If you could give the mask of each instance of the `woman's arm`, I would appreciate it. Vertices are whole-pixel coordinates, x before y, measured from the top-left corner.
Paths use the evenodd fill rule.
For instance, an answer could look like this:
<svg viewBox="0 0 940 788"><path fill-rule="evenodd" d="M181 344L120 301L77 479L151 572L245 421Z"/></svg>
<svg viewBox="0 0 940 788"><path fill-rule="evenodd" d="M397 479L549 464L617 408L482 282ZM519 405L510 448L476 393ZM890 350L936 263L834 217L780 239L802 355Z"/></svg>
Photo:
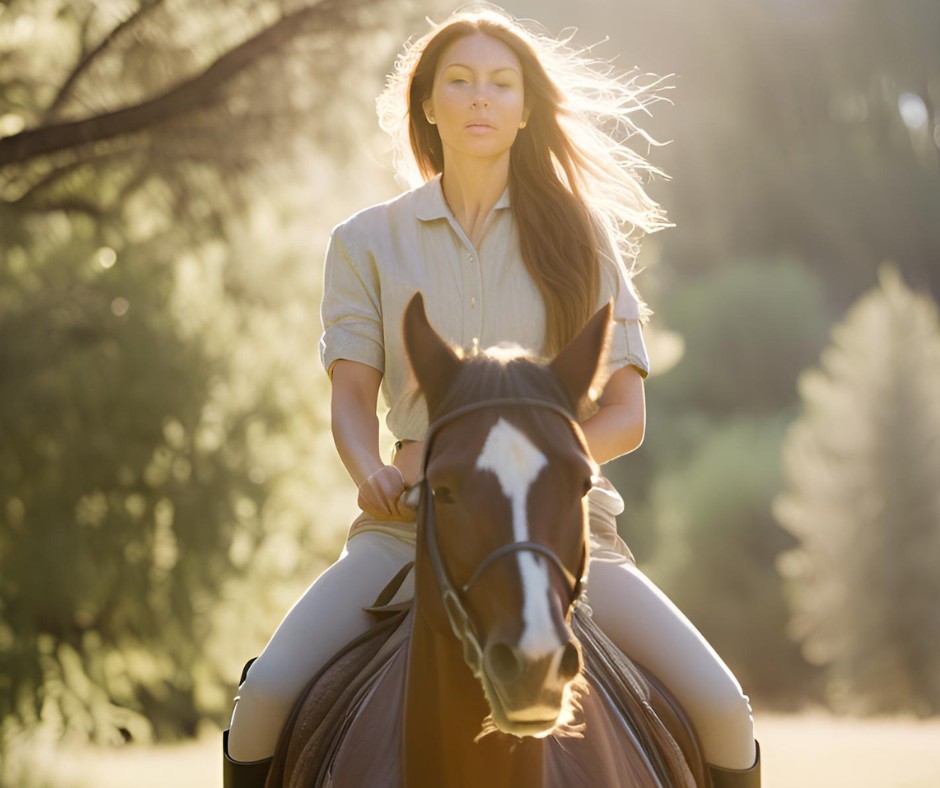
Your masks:
<svg viewBox="0 0 940 788"><path fill-rule="evenodd" d="M412 519L412 512L399 500L404 488L404 479L398 468L383 463L380 456L378 436L379 428L376 410L382 373L373 367L359 362L342 359L332 365L331 427L335 444L341 459L359 489L359 506L367 513L379 519Z"/></svg>
<svg viewBox="0 0 940 788"><path fill-rule="evenodd" d="M615 371L610 377L598 402L599 410L581 424L591 455L598 464L602 464L634 450L640 446L644 438L646 417L644 379L633 366L627 365Z"/></svg>
<svg viewBox="0 0 940 788"><path fill-rule="evenodd" d="M645 432L645 400L644 379L633 366L629 365L613 372L598 403L600 408L595 414L580 425L592 456L599 465L634 450L641 445ZM401 470L409 486L415 484L419 474L420 463L423 453L424 441L407 443L395 456L394 462Z"/></svg>

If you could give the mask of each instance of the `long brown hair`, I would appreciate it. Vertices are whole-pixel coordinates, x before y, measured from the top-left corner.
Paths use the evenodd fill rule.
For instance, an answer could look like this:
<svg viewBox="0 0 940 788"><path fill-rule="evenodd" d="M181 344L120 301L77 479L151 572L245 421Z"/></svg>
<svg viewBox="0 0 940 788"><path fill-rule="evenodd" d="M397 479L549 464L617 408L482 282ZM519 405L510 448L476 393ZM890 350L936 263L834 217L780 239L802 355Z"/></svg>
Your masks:
<svg viewBox="0 0 940 788"><path fill-rule="evenodd" d="M629 149L619 137L639 132L628 115L661 97L597 69L596 64L567 47L566 43L530 32L502 10L489 5L481 10L460 10L405 49L378 103L381 125L403 146L405 130L411 162L399 150L399 171L406 171L411 163L425 182L444 170L443 148L437 128L428 122L421 106L431 93L438 60L445 49L457 39L480 32L511 47L522 65L526 108L531 109L526 128L519 132L511 150L509 184L512 210L518 227L522 257L542 296L546 312L545 354L556 354L580 329L597 306L600 264L623 265L622 251L633 261L638 251L638 235L669 226L660 207L645 193L638 177L640 169L663 174ZM651 312L644 304L643 318Z"/></svg>

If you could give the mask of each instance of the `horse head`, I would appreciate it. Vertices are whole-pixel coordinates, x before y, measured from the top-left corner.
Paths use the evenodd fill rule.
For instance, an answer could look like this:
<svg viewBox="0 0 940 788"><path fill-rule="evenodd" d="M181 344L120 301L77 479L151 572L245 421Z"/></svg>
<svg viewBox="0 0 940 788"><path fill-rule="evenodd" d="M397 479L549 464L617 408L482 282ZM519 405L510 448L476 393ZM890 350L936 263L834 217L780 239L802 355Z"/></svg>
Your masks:
<svg viewBox="0 0 940 788"><path fill-rule="evenodd" d="M406 309L405 342L417 383L426 400L431 424L427 436L419 512L416 590L423 616L438 633L455 635L463 645L465 662L480 682L496 729L518 736L546 736L566 721L571 709L572 688L582 669L582 655L570 626L572 609L581 595L587 566L587 494L597 470L574 416L590 388L604 355L611 309L609 305L598 312L551 363L543 363L517 349L498 348L461 357L434 331L427 319L421 295L417 294Z"/></svg>

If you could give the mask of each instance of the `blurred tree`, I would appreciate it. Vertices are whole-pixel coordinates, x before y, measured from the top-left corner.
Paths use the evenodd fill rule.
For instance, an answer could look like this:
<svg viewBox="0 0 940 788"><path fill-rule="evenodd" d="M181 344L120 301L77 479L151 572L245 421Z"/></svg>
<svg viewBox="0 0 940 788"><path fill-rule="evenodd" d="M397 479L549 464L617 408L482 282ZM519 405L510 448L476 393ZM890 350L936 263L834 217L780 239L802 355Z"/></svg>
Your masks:
<svg viewBox="0 0 940 788"><path fill-rule="evenodd" d="M11 2L2 17L15 45L3 60L0 111L0 192L6 209L26 213L56 209L101 219L110 213L119 221L121 208L136 195L153 189L155 179L180 216L188 212L211 235L230 209L245 205L259 163L317 147L339 154L352 150L358 135L348 133L353 123L362 121L355 102L341 102L335 85L347 83L346 97L357 97L356 83L374 64L367 41L391 43L384 15L389 4L370 0L204 2L182 6L162 0L144 0L129 7L127 3L57 2L50 0L37 9L33 3ZM374 31L365 38L353 34L365 30Z"/></svg>
<svg viewBox="0 0 940 788"><path fill-rule="evenodd" d="M662 265L638 281L656 310L654 282L663 293L685 277L699 277L735 258L789 255L804 260L825 282L826 299L840 314L873 281L875 268L885 259L894 259L907 278L940 298L940 62L940 4L929 0L763 0L705 0L693 4L682 0L607 0L578 4L547 4L539 0L505 0L505 6L521 16L533 16L554 30L576 25L576 43L595 46L597 57L613 57L618 67L671 76L673 107L662 105L643 124L655 139L670 143L653 151L654 162L674 178L670 182L651 182L651 192L663 202L677 228L649 240L662 248Z"/></svg>
<svg viewBox="0 0 940 788"><path fill-rule="evenodd" d="M689 277L675 284L656 311L664 323L683 337L684 353L681 362L656 381L657 406L672 412L692 410L715 417L777 412L795 405L797 397L794 382L799 371L817 357L825 341L830 318L817 272L791 258L749 258L730 261L709 275Z"/></svg>
<svg viewBox="0 0 940 788"><path fill-rule="evenodd" d="M657 317L682 337L683 351L677 364L648 380L648 440L641 451L614 462L607 471L628 502L619 528L643 567L718 650L755 701L780 707L796 705L815 693L813 672L786 633L787 609L775 563L781 552L793 546L793 539L772 519L771 502L780 485L779 454L785 427L793 419L799 399L792 381L819 353L825 341L829 320L820 282L814 273L790 258L734 260L711 275L675 286L657 307Z"/></svg>
<svg viewBox="0 0 940 788"><path fill-rule="evenodd" d="M789 417L784 413L769 416L735 418L710 427L685 463L658 473L651 492L659 526L655 553L646 570L723 657L753 700L782 707L800 703L811 691L812 671L786 633L787 607L774 567L777 557L794 542L771 517L770 503L780 484L779 447Z"/></svg>
<svg viewBox="0 0 940 788"><path fill-rule="evenodd" d="M386 12L410 7L373 0L302 2L71 2L5 3L0 16L0 225L0 743L37 722L104 740L192 733L200 717L228 712L236 665L253 653L325 553L333 557L340 524L352 509L324 499L325 490L342 489L325 424L328 387L316 361L320 260L330 224L366 189L385 190L334 163L370 150L371 104L402 32L390 32ZM301 205L315 215L300 224L293 220Z"/></svg>
<svg viewBox="0 0 940 788"><path fill-rule="evenodd" d="M858 712L936 714L940 709L940 501L940 333L936 304L928 296L910 291L893 265L879 268L879 284L859 300L833 332L832 343L822 355L820 367L801 375L802 415L788 433L783 454L786 489L776 501L775 514L780 523L799 540L799 546L781 558L780 569L790 584L793 634L801 640L807 658L827 668L829 698L836 708Z"/></svg>
<svg viewBox="0 0 940 788"><path fill-rule="evenodd" d="M814 273L790 258L736 260L713 274L675 285L657 305L654 323L665 324L679 339L678 361L662 370L651 342L652 375L647 384L648 439L640 450L610 464L606 471L629 503L620 523L622 533L641 562L653 556L661 517L650 495L658 475L672 473L683 466L722 421L748 416L792 415L798 398L793 382L798 372L816 358L825 342L829 317L823 300L822 285Z"/></svg>

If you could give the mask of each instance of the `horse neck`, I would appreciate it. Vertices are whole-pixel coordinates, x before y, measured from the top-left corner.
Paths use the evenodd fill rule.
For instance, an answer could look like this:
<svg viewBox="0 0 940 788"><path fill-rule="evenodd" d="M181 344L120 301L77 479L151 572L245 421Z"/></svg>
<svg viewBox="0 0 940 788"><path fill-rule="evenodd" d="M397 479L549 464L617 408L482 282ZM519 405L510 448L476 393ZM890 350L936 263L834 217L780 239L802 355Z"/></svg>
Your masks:
<svg viewBox="0 0 940 788"><path fill-rule="evenodd" d="M443 613L430 570L419 546L416 562L416 592L404 711L404 788L432 785L452 786L456 788L485 785L489 788L507 788L520 785L540 786L541 743L533 739L520 740L497 733L476 741L489 710L479 682L472 674L464 661L461 643L448 631L442 633L428 621L439 621Z"/></svg>

